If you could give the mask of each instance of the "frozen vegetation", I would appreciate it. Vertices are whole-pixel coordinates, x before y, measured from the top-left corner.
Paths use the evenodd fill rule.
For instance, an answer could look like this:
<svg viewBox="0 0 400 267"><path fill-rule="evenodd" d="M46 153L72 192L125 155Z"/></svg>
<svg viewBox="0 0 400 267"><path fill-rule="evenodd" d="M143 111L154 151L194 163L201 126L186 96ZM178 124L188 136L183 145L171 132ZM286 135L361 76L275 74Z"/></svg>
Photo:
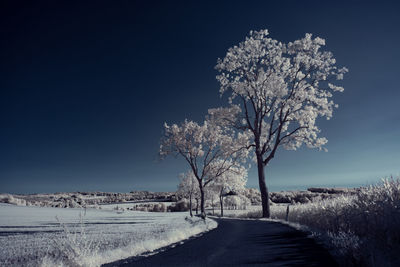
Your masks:
<svg viewBox="0 0 400 267"><path fill-rule="evenodd" d="M176 211L189 211L190 201L188 192L192 192L192 210L200 209L200 196L197 186L197 181L193 182L192 187L187 186L183 189L179 186L177 192L160 192L136 191L129 193L82 192L43 194L15 195L11 194L0 194L0 203L5 203L23 206L56 207L61 208L93 208L107 210L129 211L127 210L138 211L163 212ZM261 195L259 189L249 188L244 188L243 183L239 187L234 183L229 182L222 187L225 191L218 190L218 182L215 187L213 183L206 191L205 205L208 211L220 208L220 203L219 198L223 196L224 207L229 210L245 210L250 209L254 210L253 206L257 206L261 205ZM335 188L309 188L308 190L302 191L292 191L270 192L270 199L271 205L292 203L290 204L315 202L321 200L336 198L339 195L355 195L359 189Z"/></svg>
<svg viewBox="0 0 400 267"><path fill-rule="evenodd" d="M109 210L83 209L74 208L66 209L55 208L18 206L9 204L0 204L0 266L98 266L105 263L145 253L150 253L160 248L186 239L216 227L217 223L209 218L205 221L199 218L187 218L187 213L156 213L133 211L122 212L119 210L115 211L112 205Z"/></svg>
<svg viewBox="0 0 400 267"><path fill-rule="evenodd" d="M66 193L39 195L0 195L0 202L14 203L0 206L1 240L5 248L0 255L0 262L49 266L62 263L66 265L98 265L105 262L140 254L170 244L215 227L215 223L210 221L204 225L198 218L188 219L190 203L188 194L183 194L179 189L177 193L161 193L139 192L125 194L107 193ZM270 193L271 215L273 219L286 220L288 204L289 208L288 221L310 231L330 249L340 263L345 266L363 265L368 266L399 266L396 253L400 248L400 232L397 228L400 222L400 181L391 179L374 186L354 189L340 188L312 188L302 191L290 191L274 192ZM236 192L227 190L223 195L224 215L229 217L258 218L262 217L262 211L260 191L256 189L242 188ZM205 208L208 215L221 216L219 197L210 190L206 190ZM200 213L199 193L193 193L193 214ZM77 203L78 207L97 207L98 209L86 208L86 214L80 224L79 214L85 214L85 208L69 208L75 205L56 205L60 203ZM41 206L66 207L62 209L15 206L34 205ZM25 250L23 244L35 249ZM186 213L170 211L188 211ZM58 214L59 222L54 218Z"/></svg>
<svg viewBox="0 0 400 267"><path fill-rule="evenodd" d="M134 191L133 191L129 193L90 192L79 192L65 193L43 194L16 195L8 194L0 194L0 203L7 203L26 206L58 207L63 208L71 208L92 207L101 208L104 204L127 203L132 203L134 202L139 203L144 201L149 202L149 201L160 202L166 202L175 200L175 193L165 192Z"/></svg>

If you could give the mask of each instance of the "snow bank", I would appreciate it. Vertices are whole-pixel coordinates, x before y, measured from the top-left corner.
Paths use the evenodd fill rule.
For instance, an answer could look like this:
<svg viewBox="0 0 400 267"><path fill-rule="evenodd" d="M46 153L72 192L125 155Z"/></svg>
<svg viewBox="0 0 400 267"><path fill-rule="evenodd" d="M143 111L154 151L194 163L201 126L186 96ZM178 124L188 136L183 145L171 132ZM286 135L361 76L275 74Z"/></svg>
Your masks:
<svg viewBox="0 0 400 267"><path fill-rule="evenodd" d="M192 219L194 220L188 219L181 221L175 222L175 224L167 229L161 230L157 233L149 236L145 239L133 240L128 245L114 249L105 251L92 256L87 257L81 260L84 266L97 266L106 263L142 254L146 252L151 252L174 243L176 243L189 238L189 237L198 235L206 231L212 230L217 227L217 223L213 220L209 219L203 220L199 218Z"/></svg>
<svg viewBox="0 0 400 267"><path fill-rule="evenodd" d="M0 243L2 244L0 252L0 266L96 266L121 259L153 251L176 242L180 242L186 239L217 227L217 223L209 218L205 222L199 218L186 218L187 213L152 213L133 211L127 211L121 214L111 211L87 209L85 216L85 211L81 209L64 209L37 207L24 207L5 204L0 204ZM59 222L55 219L55 215L59 218Z"/></svg>

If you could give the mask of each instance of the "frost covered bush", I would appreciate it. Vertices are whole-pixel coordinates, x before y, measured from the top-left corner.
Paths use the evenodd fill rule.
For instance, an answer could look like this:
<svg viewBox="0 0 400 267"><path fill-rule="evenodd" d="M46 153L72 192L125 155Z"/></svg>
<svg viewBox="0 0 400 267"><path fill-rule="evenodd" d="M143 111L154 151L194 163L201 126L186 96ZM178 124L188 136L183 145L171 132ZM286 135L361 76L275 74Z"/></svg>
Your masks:
<svg viewBox="0 0 400 267"><path fill-rule="evenodd" d="M43 260L42 266L53 265L53 259L57 259L59 265L61 264L67 266L82 266L81 262L84 262L84 259L90 257L96 257L99 253L100 243L95 241L95 239L87 237L87 230L83 221L83 216L81 213L79 227L75 228L69 227L64 223L57 217L56 218L62 229L61 233L62 235L58 238L53 239L56 249L49 252Z"/></svg>
<svg viewBox="0 0 400 267"><path fill-rule="evenodd" d="M346 264L354 265L379 266L399 266L400 262L396 254L400 251L400 179L384 179L382 182L376 185L360 189L353 195L342 195L332 199L322 200L314 203L291 205L289 215L289 221L299 223L319 232L326 235L329 239L332 246L336 248L336 252L343 258L347 259ZM286 209L281 206L274 206L272 209L272 218L285 219L286 213Z"/></svg>
<svg viewBox="0 0 400 267"><path fill-rule="evenodd" d="M27 205L27 203L24 199L20 199L13 196L14 195L6 194L0 194L0 203L5 203L17 205L23 206Z"/></svg>
<svg viewBox="0 0 400 267"><path fill-rule="evenodd" d="M261 194L259 190L254 188L247 188L243 190L243 194L250 200L252 205L261 205Z"/></svg>
<svg viewBox="0 0 400 267"><path fill-rule="evenodd" d="M317 201L327 199L335 198L339 195L344 195L348 196L356 193L355 189L346 189L348 190L337 188L310 188L306 191L288 191L274 192L270 193L270 200L275 203L299 203L303 204Z"/></svg>
<svg viewBox="0 0 400 267"><path fill-rule="evenodd" d="M262 210L253 210L249 211L245 213L232 216L230 217L243 218L247 218L258 219L262 217Z"/></svg>
<svg viewBox="0 0 400 267"><path fill-rule="evenodd" d="M312 187L307 189L307 191L314 193L321 193L336 194L340 194L352 192L352 189L344 188L331 188L319 187L317 188Z"/></svg>
<svg viewBox="0 0 400 267"><path fill-rule="evenodd" d="M358 236L351 232L346 232L340 231L336 233L328 232L327 235L330 245L334 250L336 255L340 256L340 258L345 259L345 265L357 265L357 263L360 263L361 255L362 251L360 249L361 242Z"/></svg>
<svg viewBox="0 0 400 267"><path fill-rule="evenodd" d="M168 211L175 212L188 211L189 209L189 202L187 200L183 199L181 199L174 204L176 205L172 205L168 207Z"/></svg>
<svg viewBox="0 0 400 267"><path fill-rule="evenodd" d="M165 204L163 203L157 203L159 204L154 204L153 207L152 211L151 209L147 211L156 212L166 212L167 210L167 208Z"/></svg>
<svg viewBox="0 0 400 267"><path fill-rule="evenodd" d="M132 207L132 210L138 211L153 212L167 212L167 208L165 204L166 203L140 203L142 204L137 204Z"/></svg>
<svg viewBox="0 0 400 267"><path fill-rule="evenodd" d="M334 188L310 188L305 191L290 191L272 192L269 194L270 202L277 203L306 203L313 202L325 199L335 198L339 195L352 195L356 193L356 190L352 189ZM245 190L244 189L244 194L247 198L251 200L252 205L261 205L261 197L259 189L250 188Z"/></svg>
<svg viewBox="0 0 400 267"><path fill-rule="evenodd" d="M244 210L248 207L246 206L250 206L251 204L250 200L245 196L241 195L232 195L224 198L224 206L228 209L232 210L236 210L241 209L239 210Z"/></svg>

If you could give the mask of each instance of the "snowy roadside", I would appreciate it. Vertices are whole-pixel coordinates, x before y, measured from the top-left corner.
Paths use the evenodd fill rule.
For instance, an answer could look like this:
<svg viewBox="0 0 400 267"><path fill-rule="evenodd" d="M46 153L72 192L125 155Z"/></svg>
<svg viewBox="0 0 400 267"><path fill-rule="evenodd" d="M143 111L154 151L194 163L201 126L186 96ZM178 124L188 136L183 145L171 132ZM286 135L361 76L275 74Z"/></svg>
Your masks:
<svg viewBox="0 0 400 267"><path fill-rule="evenodd" d="M209 218L205 222L199 218L187 218L187 213L156 213L132 211L121 213L113 211L107 211L87 209L85 216L82 209L69 209L30 207L24 207L5 204L0 204L0 241L1 245L0 258L0 266L97 266L129 257L151 252L174 243L179 242L213 229L217 227L217 223ZM59 218L61 224L56 221L55 216Z"/></svg>

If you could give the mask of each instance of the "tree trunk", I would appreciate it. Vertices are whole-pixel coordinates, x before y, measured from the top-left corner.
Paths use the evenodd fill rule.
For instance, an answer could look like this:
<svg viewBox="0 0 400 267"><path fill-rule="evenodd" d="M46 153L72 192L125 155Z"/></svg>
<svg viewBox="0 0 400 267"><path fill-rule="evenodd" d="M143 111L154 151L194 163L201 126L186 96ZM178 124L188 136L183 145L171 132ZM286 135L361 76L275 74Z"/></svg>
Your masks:
<svg viewBox="0 0 400 267"><path fill-rule="evenodd" d="M192 194L190 194L189 199L189 204L190 216L193 217L192 210Z"/></svg>
<svg viewBox="0 0 400 267"><path fill-rule="evenodd" d="M212 193L211 200L212 204L212 208L213 216L215 215L214 208L214 196Z"/></svg>
<svg viewBox="0 0 400 267"><path fill-rule="evenodd" d="M286 221L288 221L289 215L289 208L290 204L287 205L286 216Z"/></svg>
<svg viewBox="0 0 400 267"><path fill-rule="evenodd" d="M205 209L205 197L204 190L203 186L200 186L201 201L200 202L200 203L201 216L204 220L206 216Z"/></svg>
<svg viewBox="0 0 400 267"><path fill-rule="evenodd" d="M198 198L196 198L196 216L198 213Z"/></svg>
<svg viewBox="0 0 400 267"><path fill-rule="evenodd" d="M224 196L220 195L220 203L221 217L223 217L223 197Z"/></svg>
<svg viewBox="0 0 400 267"><path fill-rule="evenodd" d="M263 160L261 155L257 155L257 163L258 171L259 185L261 194L262 206L262 217L265 218L269 218L270 216L269 194L268 191L265 181L264 167Z"/></svg>

